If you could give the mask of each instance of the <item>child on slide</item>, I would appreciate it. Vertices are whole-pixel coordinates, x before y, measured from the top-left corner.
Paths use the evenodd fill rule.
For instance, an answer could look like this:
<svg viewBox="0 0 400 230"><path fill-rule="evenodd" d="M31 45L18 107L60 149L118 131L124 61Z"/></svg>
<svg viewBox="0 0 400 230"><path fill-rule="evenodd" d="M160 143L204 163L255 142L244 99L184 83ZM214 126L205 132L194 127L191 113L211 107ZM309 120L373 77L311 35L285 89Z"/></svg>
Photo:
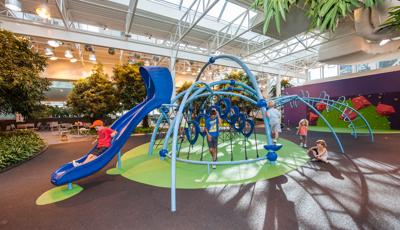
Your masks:
<svg viewBox="0 0 400 230"><path fill-rule="evenodd" d="M325 141L323 140L317 140L316 142L316 146L313 147L308 150L308 153L314 157L313 161L321 161L325 163L329 163L328 158L328 154L327 145Z"/></svg>
<svg viewBox="0 0 400 230"><path fill-rule="evenodd" d="M108 127L105 127L103 121L99 120L95 120L91 126L89 127L91 128L95 128L97 132L98 136L97 141L97 146L95 150L87 156L87 157L84 162L80 163L79 163L74 160L72 162L75 168L76 167L85 164L95 159L111 146L111 142L113 137L117 134L117 132Z"/></svg>

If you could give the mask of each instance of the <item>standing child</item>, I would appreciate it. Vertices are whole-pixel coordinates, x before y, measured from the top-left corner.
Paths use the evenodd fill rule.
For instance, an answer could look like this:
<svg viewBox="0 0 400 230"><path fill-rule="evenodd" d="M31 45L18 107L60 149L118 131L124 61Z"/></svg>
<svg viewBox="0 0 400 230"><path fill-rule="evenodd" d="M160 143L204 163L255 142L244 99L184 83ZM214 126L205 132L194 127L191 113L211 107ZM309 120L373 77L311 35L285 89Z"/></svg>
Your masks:
<svg viewBox="0 0 400 230"><path fill-rule="evenodd" d="M279 137L279 133L281 132L281 112L277 109L275 108L275 104L273 101L269 101L268 104L269 109L267 111L267 117L269 118L269 122L271 127L271 130L273 138L273 142L276 143Z"/></svg>
<svg viewBox="0 0 400 230"><path fill-rule="evenodd" d="M300 137L301 143L300 141L300 146L304 147L305 149L307 146L307 136L309 123L307 119L301 119L299 123L299 124L298 128L297 133Z"/></svg>
<svg viewBox="0 0 400 230"><path fill-rule="evenodd" d="M328 158L328 154L327 145L325 141L323 140L317 140L316 142L316 146L313 147L308 150L308 153L313 155L314 159L318 161L322 161L326 163L329 163Z"/></svg>
<svg viewBox="0 0 400 230"><path fill-rule="evenodd" d="M84 162L80 163L79 163L74 160L72 162L75 168L76 167L85 164L97 158L98 157L111 146L111 142L113 137L118 133L110 128L106 127L105 128L103 121L99 120L97 120L93 122L93 124L89 127L91 128L95 128L97 132L98 136L97 140L97 144L96 148L93 152L88 155Z"/></svg>
<svg viewBox="0 0 400 230"><path fill-rule="evenodd" d="M210 117L206 119L206 125L205 130L207 134L207 140L209 148L210 153L214 162L217 161L217 149L218 143L219 129L219 125L221 121L219 114L216 109L212 109L210 113ZM215 164L212 165L213 169L217 168Z"/></svg>

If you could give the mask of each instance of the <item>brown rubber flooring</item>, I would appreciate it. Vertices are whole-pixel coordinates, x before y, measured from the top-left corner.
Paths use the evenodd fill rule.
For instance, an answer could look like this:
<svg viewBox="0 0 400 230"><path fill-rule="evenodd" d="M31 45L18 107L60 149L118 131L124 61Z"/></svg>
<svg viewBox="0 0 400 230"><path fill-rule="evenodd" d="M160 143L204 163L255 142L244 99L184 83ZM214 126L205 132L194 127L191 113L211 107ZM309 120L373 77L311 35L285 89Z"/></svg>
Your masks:
<svg viewBox="0 0 400 230"><path fill-rule="evenodd" d="M144 185L126 179L120 176L110 176L105 173L105 169L77 183L85 189L79 195L58 203L42 206L35 205L35 200L44 192L53 187L49 180L51 173L65 162L78 157L91 147L89 142L53 145L44 153L20 166L0 174L0 229L181 229L400 229L400 158L399 149L400 135L376 135L376 143L370 143L367 137L361 137L356 141L349 135L341 135L347 154L334 153L338 148L329 133L310 133L309 141L325 137L329 146L331 164L311 162L300 168L285 175L270 180L239 186L227 186L198 190L177 190L177 213L170 213L170 190ZM125 146L124 151L149 140L149 136L131 138ZM297 138L293 132L287 132L282 136L297 142ZM110 164L105 168L111 168L114 164Z"/></svg>

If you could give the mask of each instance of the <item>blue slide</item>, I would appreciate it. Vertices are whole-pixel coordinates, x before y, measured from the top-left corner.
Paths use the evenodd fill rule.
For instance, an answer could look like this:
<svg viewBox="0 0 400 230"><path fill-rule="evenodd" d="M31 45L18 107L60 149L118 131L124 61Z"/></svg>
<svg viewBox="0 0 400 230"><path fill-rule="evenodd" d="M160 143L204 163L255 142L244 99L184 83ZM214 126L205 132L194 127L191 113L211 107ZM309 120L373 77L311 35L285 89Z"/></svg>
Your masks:
<svg viewBox="0 0 400 230"><path fill-rule="evenodd" d="M147 91L147 95L145 100L133 108L122 116L111 125L112 129L118 132L109 148L102 154L94 160L78 167L74 167L71 162L67 163L51 174L51 182L57 186L69 183L90 175L98 171L107 165L121 149L134 131L136 127L143 119L146 115L163 104L169 104L171 99L173 86L172 78L168 69L164 67L141 67L140 72ZM87 154L76 161L82 163L90 153L94 151L97 148L95 147Z"/></svg>

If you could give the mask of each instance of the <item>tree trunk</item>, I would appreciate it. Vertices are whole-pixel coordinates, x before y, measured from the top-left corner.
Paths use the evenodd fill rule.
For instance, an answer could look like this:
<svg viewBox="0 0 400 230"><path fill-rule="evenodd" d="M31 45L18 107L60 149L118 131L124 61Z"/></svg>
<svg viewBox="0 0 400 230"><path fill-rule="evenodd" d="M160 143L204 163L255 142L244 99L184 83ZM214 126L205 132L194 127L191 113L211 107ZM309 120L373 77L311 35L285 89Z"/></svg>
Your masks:
<svg viewBox="0 0 400 230"><path fill-rule="evenodd" d="M148 128L149 127L149 123L148 116L147 114L142 121L142 127L144 128Z"/></svg>

